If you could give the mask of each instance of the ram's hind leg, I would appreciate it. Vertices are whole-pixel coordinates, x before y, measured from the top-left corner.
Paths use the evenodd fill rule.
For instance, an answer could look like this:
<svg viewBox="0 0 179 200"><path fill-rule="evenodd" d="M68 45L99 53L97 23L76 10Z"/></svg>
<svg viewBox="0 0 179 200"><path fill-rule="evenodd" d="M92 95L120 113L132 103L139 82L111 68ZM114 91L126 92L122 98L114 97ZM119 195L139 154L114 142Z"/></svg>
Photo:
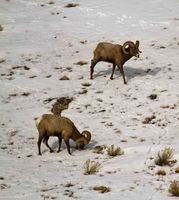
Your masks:
<svg viewBox="0 0 179 200"><path fill-rule="evenodd" d="M113 65L112 72L110 78L112 81L113 79L113 77L116 65L114 63Z"/></svg>
<svg viewBox="0 0 179 200"><path fill-rule="evenodd" d="M62 141L62 138L60 137L58 137L59 147L58 146L58 151L56 152L60 152L61 145Z"/></svg>

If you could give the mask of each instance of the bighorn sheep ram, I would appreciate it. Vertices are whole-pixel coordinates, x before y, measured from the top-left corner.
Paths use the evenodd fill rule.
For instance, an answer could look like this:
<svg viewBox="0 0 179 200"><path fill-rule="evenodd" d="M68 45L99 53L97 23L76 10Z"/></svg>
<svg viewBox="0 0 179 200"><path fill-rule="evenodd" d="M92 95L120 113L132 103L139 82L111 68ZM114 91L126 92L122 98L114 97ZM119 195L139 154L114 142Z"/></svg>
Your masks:
<svg viewBox="0 0 179 200"><path fill-rule="evenodd" d="M61 144L63 138L64 140L69 154L71 154L70 150L69 139L72 139L76 144L76 148L80 150L84 148L84 146L88 144L90 142L91 138L91 133L87 131L83 131L80 135L80 133L74 124L71 120L65 117L55 115L51 114L45 114L40 117L35 119L36 126L38 130L39 134L38 143L37 141L39 155L41 155L41 148L40 148L42 140L48 148L49 148L50 152L54 152L48 144L48 140L50 136L54 136L58 137L59 145L58 152L60 152Z"/></svg>
<svg viewBox="0 0 179 200"><path fill-rule="evenodd" d="M95 65L99 62L102 61L112 63L113 65L112 73L110 78L112 81L114 72L116 65L117 65L120 71L123 78L124 84L126 84L125 76L123 68L124 63L134 56L137 57L139 57L139 53L141 53L141 51L139 49L139 42L137 39L136 43L131 42L133 41L128 41L123 44L122 46L118 44L114 44L106 42L103 42L99 43L94 51L94 56L92 60L91 59L91 63L90 70L91 68L90 78L93 79L93 74Z"/></svg>

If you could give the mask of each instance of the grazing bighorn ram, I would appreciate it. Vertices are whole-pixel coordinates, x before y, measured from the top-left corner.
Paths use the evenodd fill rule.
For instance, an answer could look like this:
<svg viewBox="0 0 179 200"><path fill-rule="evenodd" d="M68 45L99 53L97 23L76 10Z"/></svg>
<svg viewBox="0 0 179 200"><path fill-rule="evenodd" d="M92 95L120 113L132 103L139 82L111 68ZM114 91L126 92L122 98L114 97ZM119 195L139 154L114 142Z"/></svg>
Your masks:
<svg viewBox="0 0 179 200"><path fill-rule="evenodd" d="M38 143L37 141L39 155L41 155L41 150L40 148L42 140L48 148L49 148L50 152L54 152L48 144L48 140L50 136L54 136L58 137L59 143L58 153L60 150L62 139L64 139L69 154L71 154L70 150L69 139L72 139L76 144L76 148L80 150L84 148L85 144L86 145L90 142L91 138L91 133L87 131L83 131L81 134L71 120L65 117L55 115L51 114L44 114L40 117L35 119L36 126L38 130L39 134Z"/></svg>

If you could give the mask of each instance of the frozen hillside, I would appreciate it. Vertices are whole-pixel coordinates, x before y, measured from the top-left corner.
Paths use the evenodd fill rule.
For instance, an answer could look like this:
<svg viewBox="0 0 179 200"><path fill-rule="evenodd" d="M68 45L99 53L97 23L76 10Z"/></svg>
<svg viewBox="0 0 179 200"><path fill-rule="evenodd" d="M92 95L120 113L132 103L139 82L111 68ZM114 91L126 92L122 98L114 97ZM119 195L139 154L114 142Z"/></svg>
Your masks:
<svg viewBox="0 0 179 200"><path fill-rule="evenodd" d="M0 120L0 200L22 199L37 200L45 199L118 200L173 200L178 198L171 195L168 191L171 181L179 180L179 174L175 172L179 165L179 29L179 0L152 0L148 1L140 0L98 0L94 1L86 0L71 1L59 0L0 0ZM37 156L37 143L38 133L33 119L45 113L51 113L51 107L59 97L69 97L74 99L62 114L72 120L80 131L87 129L92 133L92 140L82 152L75 149L75 145L71 140L72 156L68 154L64 142L60 153L50 153L43 143L41 147L43 156ZM94 71L94 79L90 81L90 62L93 56L93 51L99 41L105 41L122 44L127 40L140 41L140 49L142 53L139 59L131 58L124 67L128 84L124 86L120 72L116 70L114 80L110 80L112 65L102 62L97 64ZM166 148L172 148L175 163L165 166L159 166L154 163L158 152ZM125 153L120 156L110 157L105 148L99 155L95 151L95 146L108 147L113 145L122 149ZM88 159L101 164L100 171L93 175L84 175L84 164ZM96 185L110 187L110 191L103 194L93 189ZM58 149L57 138L50 138L49 142L53 149ZM166 176L157 175L159 170L166 171ZM70 80L60 80L64 76ZM73 6L66 6L73 2ZM80 60L83 65L79 65Z"/></svg>

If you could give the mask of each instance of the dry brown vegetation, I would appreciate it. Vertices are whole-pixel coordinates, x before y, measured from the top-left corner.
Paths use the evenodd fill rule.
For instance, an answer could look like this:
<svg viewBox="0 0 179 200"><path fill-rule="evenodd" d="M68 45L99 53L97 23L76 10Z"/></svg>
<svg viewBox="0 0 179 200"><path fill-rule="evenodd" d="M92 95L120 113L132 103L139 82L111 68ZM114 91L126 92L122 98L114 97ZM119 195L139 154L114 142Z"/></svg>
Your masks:
<svg viewBox="0 0 179 200"><path fill-rule="evenodd" d="M88 175L95 174L98 172L99 172L100 167L101 169L101 164L99 162L91 161L89 158L84 164L83 169L84 167L84 175Z"/></svg>
<svg viewBox="0 0 179 200"><path fill-rule="evenodd" d="M112 157L120 155L123 155L124 153L124 152L120 147L116 147L113 145L111 145L111 146L107 148L107 154Z"/></svg>
<svg viewBox="0 0 179 200"><path fill-rule="evenodd" d="M0 24L0 31L3 31L3 28Z"/></svg>
<svg viewBox="0 0 179 200"><path fill-rule="evenodd" d="M89 63L86 61L80 60L82 61L79 61L75 63L74 64L82 66L83 65L85 65Z"/></svg>
<svg viewBox="0 0 179 200"><path fill-rule="evenodd" d="M63 186L68 188L70 187L73 187L75 185L70 182L68 183L67 183Z"/></svg>
<svg viewBox="0 0 179 200"><path fill-rule="evenodd" d="M99 145L95 147L93 153L99 154L103 154L105 149L108 147L105 145Z"/></svg>
<svg viewBox="0 0 179 200"><path fill-rule="evenodd" d="M161 176L165 176L166 174L165 170L161 169L159 169L156 174L157 175Z"/></svg>
<svg viewBox="0 0 179 200"><path fill-rule="evenodd" d="M68 109L69 104L72 102L73 98L67 97L61 97L57 99L55 103L54 103L52 107L51 112L56 115L61 115L61 112L66 109Z"/></svg>
<svg viewBox="0 0 179 200"><path fill-rule="evenodd" d="M171 159L173 156L173 149L169 147L161 151L159 151L155 159L155 164L161 166L169 165L170 166L176 162L176 160L171 160Z"/></svg>
<svg viewBox="0 0 179 200"><path fill-rule="evenodd" d="M61 77L60 80L69 80L71 79L67 76L65 75Z"/></svg>
<svg viewBox="0 0 179 200"><path fill-rule="evenodd" d="M170 193L174 196L179 197L179 181L174 180L174 181L171 182L169 189L169 193Z"/></svg>
<svg viewBox="0 0 179 200"><path fill-rule="evenodd" d="M153 115L149 117L147 117L141 122L144 124L150 124L152 120L156 118L156 117L157 116Z"/></svg>
<svg viewBox="0 0 179 200"><path fill-rule="evenodd" d="M94 189L92 190L99 191L101 193L106 193L111 191L111 188L110 187L102 186L96 186L92 188Z"/></svg>
<svg viewBox="0 0 179 200"><path fill-rule="evenodd" d="M178 166L175 170L175 173L179 173L179 168Z"/></svg>

